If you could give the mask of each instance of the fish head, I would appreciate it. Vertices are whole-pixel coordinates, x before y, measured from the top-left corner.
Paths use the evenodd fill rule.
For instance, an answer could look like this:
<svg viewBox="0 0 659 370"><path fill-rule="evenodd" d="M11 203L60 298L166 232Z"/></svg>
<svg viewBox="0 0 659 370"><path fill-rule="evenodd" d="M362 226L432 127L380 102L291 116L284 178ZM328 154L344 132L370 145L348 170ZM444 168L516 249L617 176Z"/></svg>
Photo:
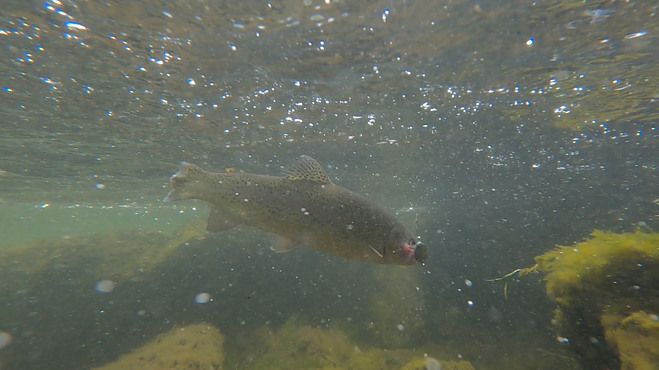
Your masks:
<svg viewBox="0 0 659 370"><path fill-rule="evenodd" d="M428 256L428 251L424 244L418 241L414 238L411 235L404 227L398 226L391 231L391 235L382 251L381 255L382 259L385 264L412 265L416 263L425 263Z"/></svg>
<svg viewBox="0 0 659 370"><path fill-rule="evenodd" d="M419 242L412 238L407 241L402 242L399 247L398 250L399 259L403 258L401 264L405 265L409 265L417 263L425 263L428 256L428 252L427 249L423 243Z"/></svg>

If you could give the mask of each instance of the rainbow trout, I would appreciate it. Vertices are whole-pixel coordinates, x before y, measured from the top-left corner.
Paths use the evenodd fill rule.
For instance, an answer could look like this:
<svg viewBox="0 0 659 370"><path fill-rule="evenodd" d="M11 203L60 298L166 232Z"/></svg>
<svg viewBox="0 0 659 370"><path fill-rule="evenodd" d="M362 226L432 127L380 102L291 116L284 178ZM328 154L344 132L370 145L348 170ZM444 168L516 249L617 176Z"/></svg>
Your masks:
<svg viewBox="0 0 659 370"><path fill-rule="evenodd" d="M360 195L332 183L322 166L311 157L301 156L289 167L285 168L283 177L252 174L234 171L223 173L209 173L194 165L182 162L177 173L171 176L172 189L163 201L168 202L186 199L199 199L212 204L207 227L210 232L220 232L241 224L255 227L276 235L280 238L274 249L281 252L288 251L299 245L305 245L319 251L358 261L383 264L411 265L417 262L424 262L427 256L426 246L416 242L411 233L400 223L380 207Z"/></svg>

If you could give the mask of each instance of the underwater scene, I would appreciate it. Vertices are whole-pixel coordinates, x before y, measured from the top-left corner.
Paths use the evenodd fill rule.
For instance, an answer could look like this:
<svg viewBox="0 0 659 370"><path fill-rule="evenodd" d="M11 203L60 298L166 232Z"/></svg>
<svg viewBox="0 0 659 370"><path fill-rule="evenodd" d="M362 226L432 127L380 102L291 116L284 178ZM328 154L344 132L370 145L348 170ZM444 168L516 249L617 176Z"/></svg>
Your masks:
<svg viewBox="0 0 659 370"><path fill-rule="evenodd" d="M279 0L2 0L0 10L0 369L659 369L659 4L653 1Z"/></svg>

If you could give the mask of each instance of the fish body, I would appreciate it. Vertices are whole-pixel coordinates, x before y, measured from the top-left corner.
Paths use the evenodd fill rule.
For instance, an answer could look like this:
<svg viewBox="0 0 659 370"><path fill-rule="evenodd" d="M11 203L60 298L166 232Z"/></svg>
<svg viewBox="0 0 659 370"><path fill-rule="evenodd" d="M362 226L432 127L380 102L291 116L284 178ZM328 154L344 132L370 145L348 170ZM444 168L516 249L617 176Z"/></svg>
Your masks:
<svg viewBox="0 0 659 370"><path fill-rule="evenodd" d="M255 227L280 237L276 250L287 251L299 245L305 245L319 251L350 259L373 263L407 265L425 261L427 250L421 243L416 243L411 233L400 223L382 208L358 194L332 183L323 168L314 159L303 155L291 166L286 168L283 177L261 175L232 171L225 173L213 173L205 171L194 165L182 162L178 172L171 177L172 189L166 198L166 202L185 199L199 199L212 204L207 227L209 231L220 232L241 224Z"/></svg>

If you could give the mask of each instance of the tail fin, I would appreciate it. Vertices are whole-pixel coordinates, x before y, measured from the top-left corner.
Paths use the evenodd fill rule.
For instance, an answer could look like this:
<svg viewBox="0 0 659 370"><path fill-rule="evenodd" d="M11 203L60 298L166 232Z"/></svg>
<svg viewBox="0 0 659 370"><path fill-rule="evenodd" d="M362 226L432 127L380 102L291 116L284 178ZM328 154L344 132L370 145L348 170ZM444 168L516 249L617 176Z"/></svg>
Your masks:
<svg viewBox="0 0 659 370"><path fill-rule="evenodd" d="M206 182L203 180L207 177L208 173L196 166L185 162L181 162L179 168L178 172L171 176L170 180L172 189L163 200L165 202L169 202L186 199L199 199L203 192L202 188Z"/></svg>

